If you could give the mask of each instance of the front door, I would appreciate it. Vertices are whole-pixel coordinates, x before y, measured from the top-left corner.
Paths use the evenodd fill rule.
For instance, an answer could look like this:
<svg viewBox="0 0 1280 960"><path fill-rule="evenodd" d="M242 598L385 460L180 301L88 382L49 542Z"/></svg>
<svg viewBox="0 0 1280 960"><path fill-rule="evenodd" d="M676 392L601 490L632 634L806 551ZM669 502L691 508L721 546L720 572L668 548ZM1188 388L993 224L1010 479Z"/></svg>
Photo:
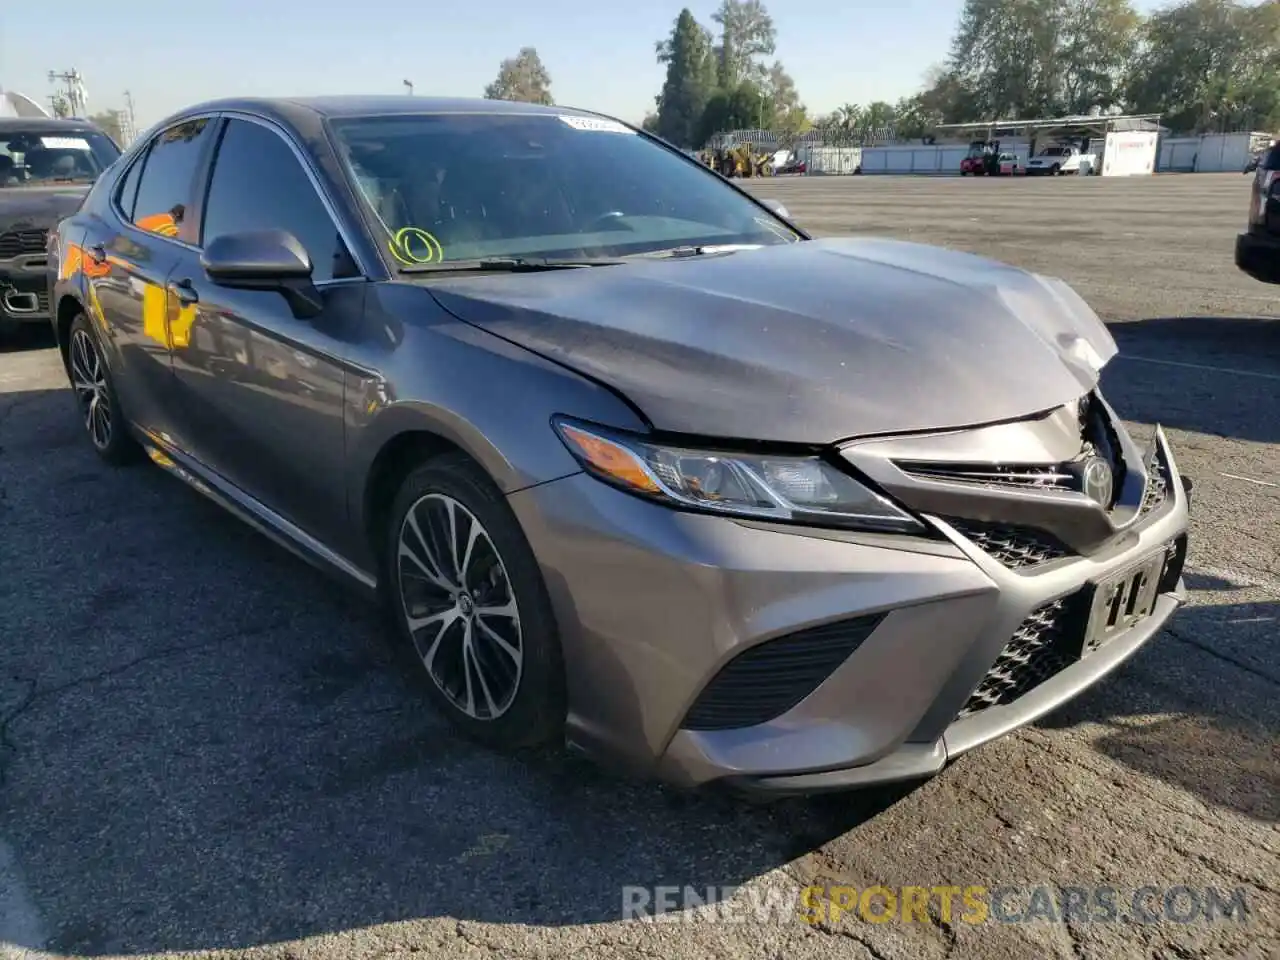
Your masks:
<svg viewBox="0 0 1280 960"><path fill-rule="evenodd" d="M188 321L173 339L173 367L190 454L246 493L312 535L327 542L345 525L344 364L351 332L361 324L365 290L317 188L281 132L255 121L230 117L220 135L201 218L202 243L224 235L267 229L289 230L307 249L324 303L320 316L298 319L280 293L224 288L211 282L200 266L198 252L188 251L169 278L170 294L186 303Z"/></svg>

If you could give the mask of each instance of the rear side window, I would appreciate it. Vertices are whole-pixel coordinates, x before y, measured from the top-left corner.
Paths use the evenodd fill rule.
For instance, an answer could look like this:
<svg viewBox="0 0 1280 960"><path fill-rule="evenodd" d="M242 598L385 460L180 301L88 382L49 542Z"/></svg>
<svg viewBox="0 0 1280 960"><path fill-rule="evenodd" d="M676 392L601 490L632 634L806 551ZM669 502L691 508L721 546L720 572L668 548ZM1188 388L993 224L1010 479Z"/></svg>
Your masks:
<svg viewBox="0 0 1280 960"><path fill-rule="evenodd" d="M139 228L164 236L179 237L186 220L195 174L205 147L214 128L212 119L204 118L180 123L160 133L152 143L141 174L131 215L132 222Z"/></svg>
<svg viewBox="0 0 1280 960"><path fill-rule="evenodd" d="M354 276L355 270L332 217L292 148L278 133L254 122L232 119L227 124L216 156L202 220L202 244L226 234L273 229L288 231L303 245L312 260L315 282Z"/></svg>
<svg viewBox="0 0 1280 960"><path fill-rule="evenodd" d="M138 158L129 169L121 182L118 195L118 202L121 210L132 222L140 177L146 161L145 150L143 155Z"/></svg>

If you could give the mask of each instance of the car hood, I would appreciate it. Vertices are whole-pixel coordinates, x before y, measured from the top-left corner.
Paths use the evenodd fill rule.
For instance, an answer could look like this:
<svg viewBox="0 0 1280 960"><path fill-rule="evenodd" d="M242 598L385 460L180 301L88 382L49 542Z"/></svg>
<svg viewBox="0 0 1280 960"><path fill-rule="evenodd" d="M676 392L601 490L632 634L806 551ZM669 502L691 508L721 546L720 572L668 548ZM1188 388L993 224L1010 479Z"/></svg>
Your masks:
<svg viewBox="0 0 1280 960"><path fill-rule="evenodd" d="M0 187L0 234L9 230L50 229L61 219L75 212L80 206L91 185L87 184L64 184L48 186Z"/></svg>
<svg viewBox="0 0 1280 960"><path fill-rule="evenodd" d="M967 254L917 244L873 239L811 240L736 253L544 273L434 279L428 287L439 303L458 318L606 383L632 400L657 429L713 437L821 444L856 436L951 428L1018 418L1071 402L1096 385L1100 369L1116 352L1115 342L1097 316L1066 284Z"/></svg>

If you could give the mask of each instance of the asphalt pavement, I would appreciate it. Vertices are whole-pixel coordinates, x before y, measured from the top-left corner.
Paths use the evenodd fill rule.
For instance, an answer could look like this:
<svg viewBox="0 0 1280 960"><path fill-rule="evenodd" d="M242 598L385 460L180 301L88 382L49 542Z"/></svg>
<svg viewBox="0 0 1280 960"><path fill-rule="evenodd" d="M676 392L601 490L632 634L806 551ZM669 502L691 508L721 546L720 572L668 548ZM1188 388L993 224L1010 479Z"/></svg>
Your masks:
<svg viewBox="0 0 1280 960"><path fill-rule="evenodd" d="M760 805L621 779L576 757L553 753L514 758L489 754L454 737L397 673L374 613L308 567L152 466L111 471L92 456L49 339L32 336L0 352L0 955L154 956L197 951L314 960L351 957L638 958L1188 958L1266 957L1280 935L1280 310L1280 294L1235 272L1230 251L1246 214L1248 177L1190 174L1139 179L976 180L874 177L773 179L749 184L817 234L880 234L962 248L1066 278L1110 322L1122 351L1104 376L1108 397L1141 435L1162 422L1196 488L1188 580L1192 600L1173 625L1109 680L1035 726L975 751L923 786ZM783 907L806 885L1013 889L1021 905L979 924L936 907L912 922L866 922L853 913L807 924ZM658 922L621 919L629 887L738 888L728 908L674 911ZM1027 920L1036 887L1115 888L1120 915ZM1211 890L1246 905L1231 918L1203 919ZM1128 907L1139 888L1163 922L1139 922Z"/></svg>

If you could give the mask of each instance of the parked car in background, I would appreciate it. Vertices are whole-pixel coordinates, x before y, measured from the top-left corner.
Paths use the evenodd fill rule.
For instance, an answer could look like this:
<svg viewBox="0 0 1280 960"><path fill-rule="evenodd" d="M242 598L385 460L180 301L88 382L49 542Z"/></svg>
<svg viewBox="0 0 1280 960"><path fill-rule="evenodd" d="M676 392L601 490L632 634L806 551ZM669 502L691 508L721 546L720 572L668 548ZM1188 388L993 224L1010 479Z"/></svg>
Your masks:
<svg viewBox="0 0 1280 960"><path fill-rule="evenodd" d="M1140 444L1098 389L1116 345L1097 315L1063 282L948 249L872 238L811 239L779 213L670 146L614 119L563 107L401 97L215 101L171 116L102 176L53 241L55 332L89 443L112 465L144 452L158 465L386 606L406 661L438 708L464 733L497 749L566 741L640 771L691 786L716 781L768 794L803 793L933 775L954 757L1039 717L1104 677L1153 637L1182 601L1189 500L1163 430Z"/></svg>
<svg viewBox="0 0 1280 960"><path fill-rule="evenodd" d="M1020 159L1017 155L1005 152L1000 154L997 160L999 175L1013 175L1025 173L1025 169L1021 165Z"/></svg>
<svg viewBox="0 0 1280 960"><path fill-rule="evenodd" d="M46 248L49 231L81 203L91 183L121 155L117 145L104 133L84 119L22 118L0 118L0 337L14 333L19 324L50 322Z"/></svg>
<svg viewBox="0 0 1280 960"><path fill-rule="evenodd" d="M1092 154L1082 153L1078 146L1067 144L1060 144L1045 148L1027 162L1026 173L1030 175L1071 175L1091 172L1097 160Z"/></svg>
<svg viewBox="0 0 1280 960"><path fill-rule="evenodd" d="M1259 155L1250 192L1248 219L1246 231L1237 236L1234 261L1239 269L1256 280L1271 284L1280 283L1280 146L1275 144Z"/></svg>

